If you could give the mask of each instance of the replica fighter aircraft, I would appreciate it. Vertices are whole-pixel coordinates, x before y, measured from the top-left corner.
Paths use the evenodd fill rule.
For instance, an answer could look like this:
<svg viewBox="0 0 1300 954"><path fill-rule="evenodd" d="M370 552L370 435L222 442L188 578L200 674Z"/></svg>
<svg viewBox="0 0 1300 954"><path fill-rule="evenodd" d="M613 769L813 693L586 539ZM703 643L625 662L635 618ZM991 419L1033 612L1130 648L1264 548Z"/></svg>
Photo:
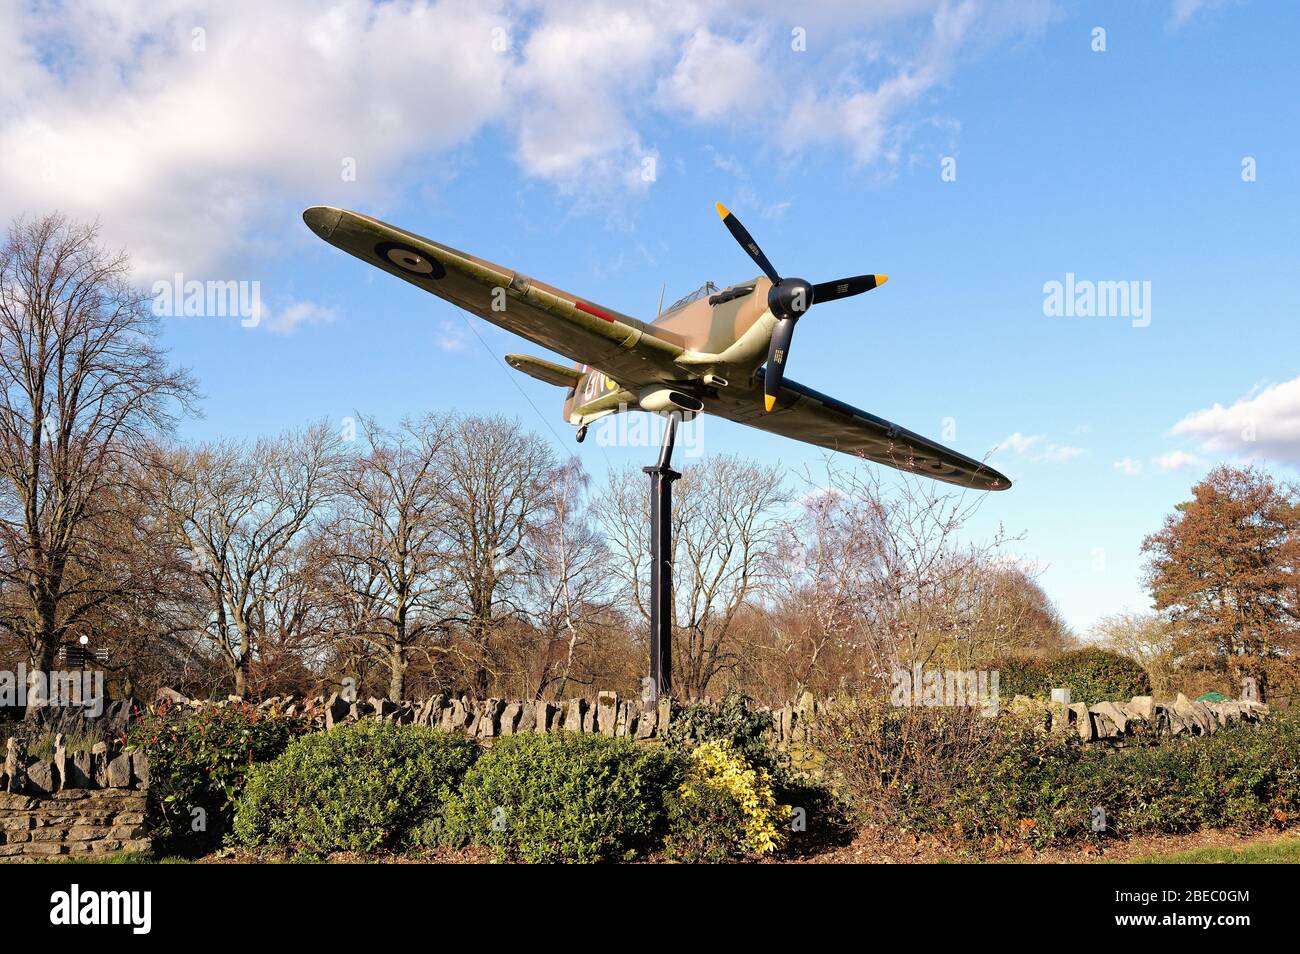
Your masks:
<svg viewBox="0 0 1300 954"><path fill-rule="evenodd" d="M783 377L796 322L812 306L864 293L886 282L885 275L866 275L816 284L779 274L740 221L719 202L717 209L726 227L763 273L759 277L720 289L709 283L674 303L650 324L524 275L361 214L325 206L308 208L302 218L323 240L422 289L578 363L572 369L538 357L513 354L505 356L511 367L568 391L562 412L582 440L591 421L622 411L679 412L686 418L709 413L769 432L964 487L1002 491L1012 485L1006 477L986 465L903 428Z"/></svg>

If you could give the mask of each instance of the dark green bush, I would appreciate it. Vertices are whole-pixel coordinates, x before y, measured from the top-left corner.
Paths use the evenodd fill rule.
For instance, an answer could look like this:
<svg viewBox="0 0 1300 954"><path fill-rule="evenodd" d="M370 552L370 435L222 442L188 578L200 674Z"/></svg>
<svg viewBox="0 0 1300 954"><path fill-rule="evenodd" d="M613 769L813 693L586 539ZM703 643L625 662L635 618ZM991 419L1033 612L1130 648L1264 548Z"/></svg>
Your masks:
<svg viewBox="0 0 1300 954"><path fill-rule="evenodd" d="M738 861L749 853L744 837L746 819L743 809L729 793L711 786L699 786L692 798L685 798L675 789L666 793L665 802L667 836L665 842L667 858L677 862L717 864Z"/></svg>
<svg viewBox="0 0 1300 954"><path fill-rule="evenodd" d="M1072 702L1079 702L1090 705L1109 700L1127 700L1134 696L1151 694L1151 687L1148 675L1141 665L1125 656L1098 648L1087 648L1065 652L1047 664L1047 688L1062 687L1070 689Z"/></svg>
<svg viewBox="0 0 1300 954"><path fill-rule="evenodd" d="M234 836L246 846L268 845L290 848L314 857L337 851L365 852L430 841L430 832L438 829L445 801L479 753L475 743L426 728L369 720L306 736L290 744L276 761L255 767L247 780L234 821Z"/></svg>
<svg viewBox="0 0 1300 954"><path fill-rule="evenodd" d="M1300 721L1282 718L1260 725L1228 725L1212 736L1165 739L1160 744L1114 750L1098 745L1083 745L1071 736L1050 736L1024 726L1006 724L954 788L936 817L924 818L925 826L935 830L950 826L974 842L1049 846L1099 838L1191 832L1205 827L1252 831L1273 823L1284 824L1300 810ZM1093 812L1104 810L1105 830L1093 831Z"/></svg>
<svg viewBox="0 0 1300 954"><path fill-rule="evenodd" d="M198 853L218 845L229 829L235 806L250 770L256 764L276 758L292 739L308 729L303 719L263 713L250 704L208 706L195 710L163 704L148 712L132 727L127 740L146 754L150 769L148 822L159 850L174 853Z"/></svg>
<svg viewBox="0 0 1300 954"><path fill-rule="evenodd" d="M679 783L684 771L679 755L665 747L638 746L631 740L569 733L512 735L497 742L466 774L459 792L449 800L446 813L447 830L452 840L469 841L493 848L501 856L532 862L625 860L658 845L663 832L665 794Z"/></svg>
<svg viewBox="0 0 1300 954"><path fill-rule="evenodd" d="M999 694L1007 700L1015 696L1046 697L1052 688L1062 687L1071 689L1072 701L1090 705L1103 701L1122 701L1137 695L1150 695L1151 685L1147 674L1141 665L1125 656L1103 649L1092 647L1065 652L1050 660L1037 657L1003 657L990 663L988 668L999 671Z"/></svg>
<svg viewBox="0 0 1300 954"><path fill-rule="evenodd" d="M771 745L769 733L773 726L773 717L770 712L753 710L748 696L733 691L716 707L706 703L692 703L675 710L665 737L666 743L684 753L689 753L698 743L712 741L726 742L752 765L765 769L779 782L785 781L787 758Z"/></svg>
<svg viewBox="0 0 1300 954"><path fill-rule="evenodd" d="M1106 784L1096 775L1093 760L1099 753L1087 749L1076 736L1046 735L1034 722L1009 714L999 718L994 732L953 781L947 796L928 816L916 818L917 828L950 829L971 842L986 843L996 839L1038 847L1088 837L1092 826L1091 808L1099 802L1096 792Z"/></svg>

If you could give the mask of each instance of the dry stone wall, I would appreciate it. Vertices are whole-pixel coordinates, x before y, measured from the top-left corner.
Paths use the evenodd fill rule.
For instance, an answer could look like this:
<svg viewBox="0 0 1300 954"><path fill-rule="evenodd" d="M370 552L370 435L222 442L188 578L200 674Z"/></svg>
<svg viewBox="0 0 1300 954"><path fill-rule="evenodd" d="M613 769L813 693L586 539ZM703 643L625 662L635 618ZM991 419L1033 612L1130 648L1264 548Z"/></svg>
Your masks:
<svg viewBox="0 0 1300 954"><path fill-rule="evenodd" d="M1231 700L1219 702L1190 701L1180 693L1173 702L1158 702L1151 696L1135 696L1128 702L1102 702L1089 706L1079 703L1046 702L1021 696L1014 697L1010 705L1010 711L1039 715L1043 720L1044 729L1055 733L1076 732L1083 742L1117 742L1144 733L1175 737L1208 735L1233 722L1257 723L1268 717L1270 711L1268 705L1246 700Z"/></svg>
<svg viewBox="0 0 1300 954"><path fill-rule="evenodd" d="M659 738L673 714L667 699L648 710L639 699L621 699L615 692L599 692L594 702L581 697L558 702L455 698L442 694L420 702L393 702L382 698L350 702L337 694L296 702L291 698L269 698L260 706L308 718L321 728L369 717L460 732L483 741L525 732L573 731L643 739ZM1173 702L1158 702L1152 697L1135 697L1129 701L1066 705L1018 696L1008 706L1009 710L1040 715L1045 731L1077 733L1084 742L1120 741L1140 733L1168 736L1206 735L1231 722L1257 723L1269 715L1269 706L1250 701L1192 702L1180 694ZM762 709L772 714L771 741L782 747L814 738L819 715L829 703L806 693L798 700L780 707Z"/></svg>
<svg viewBox="0 0 1300 954"><path fill-rule="evenodd" d="M147 850L151 845L145 824L149 768L142 753L115 749L101 742L88 752L67 753L62 735L55 736L53 759L30 759L20 738L7 738L3 769L0 773L0 860L35 860L64 855L88 855Z"/></svg>

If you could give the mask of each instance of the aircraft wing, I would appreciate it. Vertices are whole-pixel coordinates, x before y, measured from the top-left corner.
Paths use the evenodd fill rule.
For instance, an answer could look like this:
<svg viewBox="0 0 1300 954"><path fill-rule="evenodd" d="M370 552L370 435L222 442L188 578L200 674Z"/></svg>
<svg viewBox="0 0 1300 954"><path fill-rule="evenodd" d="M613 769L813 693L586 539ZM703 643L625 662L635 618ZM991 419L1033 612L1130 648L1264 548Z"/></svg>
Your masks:
<svg viewBox="0 0 1300 954"><path fill-rule="evenodd" d="M533 342L580 363L597 368L618 380L641 385L680 378L682 371L673 361L684 349L651 333L644 322L530 278L514 271L355 212L317 205L303 212L304 221L319 237L360 259Z"/></svg>
<svg viewBox="0 0 1300 954"><path fill-rule="evenodd" d="M728 388L721 393L727 397L709 403L708 410L720 416L795 440L868 459L907 472L911 472L959 486L982 490L1006 490L1012 482L995 469L899 426L785 378L774 411L764 414L761 404L763 368L758 370L756 389L740 391Z"/></svg>

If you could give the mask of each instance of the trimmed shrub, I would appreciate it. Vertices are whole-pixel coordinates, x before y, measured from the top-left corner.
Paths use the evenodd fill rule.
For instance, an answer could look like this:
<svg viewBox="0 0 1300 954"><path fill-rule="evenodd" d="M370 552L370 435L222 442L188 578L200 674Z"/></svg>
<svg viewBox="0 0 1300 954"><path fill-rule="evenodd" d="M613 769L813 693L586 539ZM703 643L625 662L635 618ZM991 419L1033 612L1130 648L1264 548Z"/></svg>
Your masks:
<svg viewBox="0 0 1300 954"><path fill-rule="evenodd" d="M1004 657L989 664L989 668L999 670L999 694L1008 699L1018 695L1046 697L1052 688L1062 687L1071 689L1072 701L1090 705L1103 701L1122 701L1137 695L1150 695L1151 685L1147 674L1140 664L1123 655L1095 647L1066 651L1050 660L1037 657Z"/></svg>
<svg viewBox="0 0 1300 954"><path fill-rule="evenodd" d="M950 792L928 815L915 817L916 827L933 831L949 829L962 838L985 847L1028 846L1037 847L1089 837L1092 827L1092 807L1113 804L1115 800L1103 797L1106 781L1096 771L1096 759L1106 754L1084 746L1076 736L1049 735L1030 719L1009 714L999 718L981 748L952 781Z"/></svg>
<svg viewBox="0 0 1300 954"><path fill-rule="evenodd" d="M753 765L728 742L715 740L699 744L690 754L690 764L683 783L668 796L669 832L666 844L670 856L685 861L714 861L735 859L747 854L760 855L773 853L784 846L787 837L783 825L790 818L791 806L778 803L772 780L766 769Z"/></svg>
<svg viewBox="0 0 1300 954"><path fill-rule="evenodd" d="M277 760L255 768L247 780L234 821L234 836L248 846L266 845L289 848L316 857L339 851L365 852L427 842L440 825L444 803L479 754L474 742L424 727L367 720L302 737L289 745Z"/></svg>
<svg viewBox="0 0 1300 954"><path fill-rule="evenodd" d="M292 739L306 731L307 725L303 719L267 714L248 704L231 704L190 710L165 703L147 711L129 732L128 741L146 754L150 769L148 822L159 850L174 853L198 853L219 844L229 829L236 803L252 767L279 756Z"/></svg>
<svg viewBox="0 0 1300 954"><path fill-rule="evenodd" d="M720 787L705 785L698 787L688 798L680 789L668 792L665 803L667 835L665 839L665 854L670 860L686 863L720 864L737 861L748 853L745 837L745 815L740 805L730 792Z"/></svg>
<svg viewBox="0 0 1300 954"><path fill-rule="evenodd" d="M531 862L593 862L630 859L658 844L664 830L664 795L681 783L685 769L678 755L664 747L637 746L632 740L563 732L551 734L523 734L500 739L466 774L459 792L447 802L447 834L455 841L469 841L492 848L499 856Z"/></svg>
<svg viewBox="0 0 1300 954"><path fill-rule="evenodd" d="M992 661L987 668L999 672L999 696L1008 700L1018 695L1033 697L1043 697L1048 695L1050 688L1048 681L1047 664L1043 658L1034 656L1027 657L1005 657Z"/></svg>
<svg viewBox="0 0 1300 954"><path fill-rule="evenodd" d="M770 712L753 710L748 696L738 692L730 692L716 708L703 702L692 703L675 710L665 736L665 742L687 757L699 744L707 742L723 742L753 766L764 769L782 782L788 773L788 758L771 744L769 735L775 720Z"/></svg>
<svg viewBox="0 0 1300 954"><path fill-rule="evenodd" d="M866 820L955 838L979 850L998 851L1025 847L1042 848L1116 837L1190 832L1203 828L1223 828L1245 832L1292 822L1300 813L1300 719L1281 715L1261 724L1228 724L1211 736L1160 738L1157 743L1119 748L1082 743L1075 734L1048 734L1036 719L1007 712L990 720L952 709L897 708L858 699L827 710L821 736L829 776L841 796Z"/></svg>
<svg viewBox="0 0 1300 954"><path fill-rule="evenodd" d="M1064 652L1047 664L1048 688L1063 687L1071 689L1072 701L1090 705L1109 700L1126 700L1132 697L1151 694L1151 685L1147 674L1141 665L1126 656L1099 648L1092 647Z"/></svg>

